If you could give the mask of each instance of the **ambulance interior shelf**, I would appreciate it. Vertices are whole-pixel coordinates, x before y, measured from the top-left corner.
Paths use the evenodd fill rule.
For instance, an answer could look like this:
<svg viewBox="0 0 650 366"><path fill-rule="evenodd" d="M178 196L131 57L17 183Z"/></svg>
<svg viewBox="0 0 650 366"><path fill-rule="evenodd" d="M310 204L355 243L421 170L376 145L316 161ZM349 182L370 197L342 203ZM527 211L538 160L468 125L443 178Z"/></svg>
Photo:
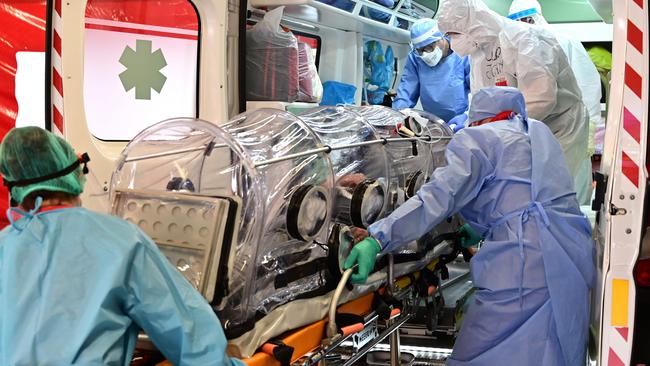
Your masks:
<svg viewBox="0 0 650 366"><path fill-rule="evenodd" d="M270 108L282 110L295 114L298 114L305 110L313 108L318 107L317 103L296 102L290 103L291 102L271 101L246 101L246 111L249 111L257 109Z"/></svg>
<svg viewBox="0 0 650 366"><path fill-rule="evenodd" d="M287 17L313 22L337 29L375 35L380 38L400 43L408 43L408 31L412 23L418 19L425 18L433 18L438 8L438 0L270 0L251 0L249 4L253 7L260 8L283 5L287 7L285 13ZM392 5L392 8L384 5Z"/></svg>

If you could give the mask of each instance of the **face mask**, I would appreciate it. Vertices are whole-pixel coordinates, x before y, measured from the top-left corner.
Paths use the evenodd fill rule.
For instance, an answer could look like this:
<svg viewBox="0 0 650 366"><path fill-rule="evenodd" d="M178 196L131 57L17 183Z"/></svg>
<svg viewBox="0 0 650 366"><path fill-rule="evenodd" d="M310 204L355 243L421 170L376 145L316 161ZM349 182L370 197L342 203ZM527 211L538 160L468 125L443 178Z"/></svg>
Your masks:
<svg viewBox="0 0 650 366"><path fill-rule="evenodd" d="M478 47L477 43L469 38L469 36L462 34L457 35L450 35L451 39L451 47L453 51L457 53L460 57L464 57L470 55L475 52Z"/></svg>
<svg viewBox="0 0 650 366"><path fill-rule="evenodd" d="M432 52L425 52L421 57L422 59L428 66L433 67L437 65L440 61L442 58L442 51L440 48L436 47L435 48Z"/></svg>

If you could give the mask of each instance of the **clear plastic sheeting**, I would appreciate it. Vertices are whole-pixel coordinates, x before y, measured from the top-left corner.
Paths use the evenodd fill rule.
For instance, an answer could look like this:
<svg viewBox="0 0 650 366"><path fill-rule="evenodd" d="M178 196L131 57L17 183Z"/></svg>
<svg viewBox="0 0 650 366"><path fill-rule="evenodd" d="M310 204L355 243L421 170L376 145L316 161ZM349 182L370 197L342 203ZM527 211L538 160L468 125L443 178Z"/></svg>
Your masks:
<svg viewBox="0 0 650 366"><path fill-rule="evenodd" d="M430 128L438 123L414 113L420 122L412 122L407 115L383 107L317 107L297 116L281 110L259 109L240 114L221 127L195 119L180 119L161 122L140 133L125 149L112 179L111 192L114 213L138 225L151 236L172 263L207 298L222 320L227 336L238 349L236 353L247 356L269 338L261 337L258 326L298 301L320 303L339 281L341 263L353 245L350 226L366 227L399 205L413 184L423 184L433 169L431 150L441 135L428 136ZM403 248L398 266L402 269L418 263L431 254L434 247L418 240ZM405 123L421 127L415 140L405 140L391 131ZM368 286L355 290L355 296L379 287L386 276L375 272ZM276 336L290 329L287 324L274 323L262 333ZM455 223L445 223L430 235L453 231ZM310 317L291 320L292 327L308 324Z"/></svg>
<svg viewBox="0 0 650 366"><path fill-rule="evenodd" d="M322 152L309 154L256 167L260 179L258 183L264 199L263 235L256 248L254 273L247 280L250 284L248 293L251 313L262 315L282 304L297 298L308 296L313 291L317 291L323 287L326 275L324 265L328 250L318 243L326 242L326 228L329 221L329 192L334 183L332 169L326 154ZM249 157L253 164L304 152L321 147L320 141L306 125L292 114L272 109L262 109L240 114L223 127L242 148L242 153Z"/></svg>
<svg viewBox="0 0 650 366"><path fill-rule="evenodd" d="M161 197L173 191L207 200L223 197L231 199L231 211L236 207L237 216L230 234L226 227L224 237L232 235L231 246L213 240L212 249L221 255L211 258L212 264L219 263L221 277L206 279L222 285L212 304L218 311L228 335L237 336L253 327L255 318L286 302L323 287L325 272L317 270L308 275L301 270L324 261L328 252L316 242L324 242L329 218L329 193L334 181L329 161L324 153L317 153L256 167L256 163L320 147L319 139L296 117L286 112L262 109L238 116L221 128L200 120L186 119L163 122L146 130L135 138L126 148L112 182L114 212L128 219L115 197L137 190L153 197L157 191ZM168 249L166 241L157 243L176 265L182 260L190 266L199 256L182 248ZM176 217L160 221L180 228L192 224L190 217ZM191 282L197 284L207 280L200 277L204 272L181 270ZM155 232L148 232L151 236L156 237Z"/></svg>
<svg viewBox="0 0 650 366"><path fill-rule="evenodd" d="M180 193L197 197L205 197L206 202L215 198L226 197L234 201L231 207L236 210L236 219L231 228L221 227L225 237L231 236L228 243L213 241L209 244L216 255L208 259L217 262L220 270L214 279L202 279L204 272L180 270L192 284L213 281L222 286L211 303L216 310L227 309L226 318L238 323L249 317L247 297L258 245L260 241L265 213L260 173L256 170L250 156L244 154L244 148L233 141L229 134L212 124L194 119L177 119L159 123L143 131L130 142L123 152L111 182L111 194L114 214L137 222L148 219L144 211L135 216L122 206L130 203L118 198L136 193L153 201L156 196L165 197L172 193ZM196 261L197 255L167 247L167 238L140 226L152 237L157 238L156 242L177 267L181 258L189 264ZM165 220L161 217L156 218L164 228L174 224L179 228L194 224L195 217L185 215ZM149 227L155 229L156 221Z"/></svg>
<svg viewBox="0 0 650 366"><path fill-rule="evenodd" d="M391 211L416 193L419 189L428 179L433 169L432 156L432 150L433 144L426 139L433 138L428 128L417 124L410 126L408 122L409 117L393 109L381 106L370 106L366 107L346 107L359 114L376 130L380 137L396 139L403 138L422 137L414 142L408 140L392 142L386 145L386 150L391 162L390 207Z"/></svg>
<svg viewBox="0 0 650 366"><path fill-rule="evenodd" d="M334 204L332 215L336 222L346 225L354 225L358 227L366 227L383 216L387 207L388 197L388 184L390 177L387 152L379 141L376 130L370 125L358 114L343 107L320 107L305 111L298 116L318 135L324 144L331 146L349 146L349 148L332 151L329 155L336 179L333 197ZM373 141L377 143L362 145Z"/></svg>
<svg viewBox="0 0 650 366"><path fill-rule="evenodd" d="M298 70L299 84L298 101L303 102L316 103L320 103L323 93L323 89L320 78L318 74L313 51L310 45L304 42L298 42L298 55L299 59Z"/></svg>
<svg viewBox="0 0 650 366"><path fill-rule="evenodd" d="M433 170L439 167L446 165L445 151L450 138L453 136L453 132L443 120L433 114L424 111L412 109L404 109L399 111L406 116L405 125L408 129L422 131L418 133L428 133L432 138L431 151L433 158ZM446 139L442 139L439 137L446 137Z"/></svg>
<svg viewBox="0 0 650 366"><path fill-rule="evenodd" d="M378 136L391 140L385 147L390 163L390 176L388 213L398 207L409 198L415 195L422 185L428 181L434 169L444 163L444 149L452 133L443 121L433 115L417 111L409 111L405 113L381 106L370 106L356 107L350 106L346 108L358 114L377 131ZM400 248L396 255L407 256L425 252L429 241L437 235L443 233L445 229L452 230L450 226L442 225L443 231L433 231L420 240L408 244ZM339 247L340 256L350 250ZM442 162L436 160L441 158Z"/></svg>
<svg viewBox="0 0 650 366"><path fill-rule="evenodd" d="M280 24L282 18L284 7L279 7L267 13L252 29L246 31L246 75L250 75L246 79L246 99L254 101L278 101L293 102L298 99L299 91L299 50L297 38L289 31L284 29Z"/></svg>

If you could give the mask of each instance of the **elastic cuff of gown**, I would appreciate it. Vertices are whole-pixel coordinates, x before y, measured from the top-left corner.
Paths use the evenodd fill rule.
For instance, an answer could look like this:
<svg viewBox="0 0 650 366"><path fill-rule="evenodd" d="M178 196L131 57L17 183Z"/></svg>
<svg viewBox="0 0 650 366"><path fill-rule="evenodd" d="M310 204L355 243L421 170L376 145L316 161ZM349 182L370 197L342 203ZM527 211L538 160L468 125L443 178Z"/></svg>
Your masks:
<svg viewBox="0 0 650 366"><path fill-rule="evenodd" d="M386 246L383 243L384 239L382 234L380 233L375 233L372 227L372 226L368 228L368 231L370 235L377 243L380 247L382 252Z"/></svg>

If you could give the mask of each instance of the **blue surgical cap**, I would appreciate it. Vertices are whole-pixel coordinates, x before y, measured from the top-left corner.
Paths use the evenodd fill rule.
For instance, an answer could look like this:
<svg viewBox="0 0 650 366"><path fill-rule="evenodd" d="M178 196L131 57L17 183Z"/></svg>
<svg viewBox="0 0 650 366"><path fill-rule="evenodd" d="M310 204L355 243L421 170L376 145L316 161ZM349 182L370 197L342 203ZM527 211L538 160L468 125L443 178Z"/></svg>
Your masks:
<svg viewBox="0 0 650 366"><path fill-rule="evenodd" d="M439 29L436 21L432 19L420 19L413 23L410 29L411 41L414 48L418 49L426 46L443 38L443 34L441 33Z"/></svg>
<svg viewBox="0 0 650 366"><path fill-rule="evenodd" d="M527 118L525 102L523 94L517 89L512 87L490 87L478 90L472 97L468 115L468 122L471 123L495 116L504 111L512 111L517 114L521 115L523 119Z"/></svg>

